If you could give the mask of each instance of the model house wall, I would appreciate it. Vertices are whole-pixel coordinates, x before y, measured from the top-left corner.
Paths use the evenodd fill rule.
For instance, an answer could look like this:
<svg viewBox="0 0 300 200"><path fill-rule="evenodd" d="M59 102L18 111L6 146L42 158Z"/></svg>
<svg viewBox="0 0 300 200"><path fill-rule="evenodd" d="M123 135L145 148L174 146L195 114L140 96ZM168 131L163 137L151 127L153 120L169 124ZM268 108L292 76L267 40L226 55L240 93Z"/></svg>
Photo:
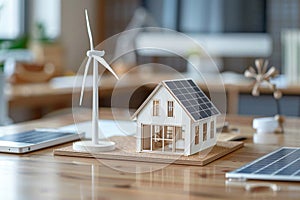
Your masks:
<svg viewBox="0 0 300 200"><path fill-rule="evenodd" d="M183 135L184 140L190 140L189 134L183 134L187 132L190 132L190 128L191 120L188 116L182 109L181 107L172 95L168 92L166 88L160 85L155 94L151 98L140 112L137 119L138 127L137 137L139 138L137 141L137 151L140 152L146 150L142 148L142 144L143 132L142 134L143 125L149 125L156 126L154 125L165 126L172 126L181 127L181 131ZM174 106L173 117L167 117L168 112L167 107L168 101L174 102ZM157 116L153 116L153 101L159 101L158 114ZM184 149L186 150L185 154L190 154L190 149L188 144L184 144ZM181 153L184 151L182 150L179 152Z"/></svg>
<svg viewBox="0 0 300 200"><path fill-rule="evenodd" d="M191 129L193 134L194 140L191 146L190 154L193 154L206 149L216 144L216 138L217 140L216 133L216 117L214 116L209 118L201 120L200 122L196 122L192 123ZM199 136L197 137L197 132L199 129ZM199 142L197 142L197 138L198 139ZM206 133L205 132L206 129Z"/></svg>
<svg viewBox="0 0 300 200"><path fill-rule="evenodd" d="M168 89L161 83L152 93L137 112L137 124L138 124L136 148L137 152L152 152L165 153L182 154L187 156L196 153L214 145L216 142L216 116L212 116L195 122L183 107Z"/></svg>

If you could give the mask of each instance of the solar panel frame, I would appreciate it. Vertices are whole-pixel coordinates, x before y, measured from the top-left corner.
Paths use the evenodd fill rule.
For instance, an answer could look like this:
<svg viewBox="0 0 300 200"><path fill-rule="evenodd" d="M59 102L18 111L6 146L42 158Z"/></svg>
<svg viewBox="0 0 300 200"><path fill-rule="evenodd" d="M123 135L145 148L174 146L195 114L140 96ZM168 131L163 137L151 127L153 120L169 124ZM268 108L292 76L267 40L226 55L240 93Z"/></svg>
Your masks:
<svg viewBox="0 0 300 200"><path fill-rule="evenodd" d="M164 84L168 89L174 96L178 101L186 110L195 122L215 115L219 115L220 113L218 109L215 106L199 87L196 84L192 79L179 79L177 80L173 80L163 81Z"/></svg>
<svg viewBox="0 0 300 200"><path fill-rule="evenodd" d="M14 142L27 143L32 144L36 144L60 138L76 134L72 132L63 132L57 131L59 132L49 131L43 131L32 130L23 132L21 133L23 134L17 133L9 135L5 135L0 137L0 141Z"/></svg>
<svg viewBox="0 0 300 200"><path fill-rule="evenodd" d="M226 178L250 179L268 180L291 181L300 181L300 147L283 147L274 151L243 166L231 172L226 173Z"/></svg>

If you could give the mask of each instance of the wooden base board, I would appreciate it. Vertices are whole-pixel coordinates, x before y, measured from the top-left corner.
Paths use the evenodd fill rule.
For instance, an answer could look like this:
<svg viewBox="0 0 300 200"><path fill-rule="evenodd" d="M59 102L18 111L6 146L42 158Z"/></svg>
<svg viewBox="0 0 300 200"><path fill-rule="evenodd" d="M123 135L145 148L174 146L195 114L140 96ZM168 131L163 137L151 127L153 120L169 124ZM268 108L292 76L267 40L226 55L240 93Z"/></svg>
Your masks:
<svg viewBox="0 0 300 200"><path fill-rule="evenodd" d="M145 152L139 153L135 151L136 141L134 137L129 136L125 137L113 137L109 140L116 143L116 148L114 151L106 152L95 153L91 153L87 151L75 151L72 146L54 150L54 156L62 156L83 157L88 158L107 159L114 160L135 161L155 163L170 163L177 164L190 165L203 166L215 160L236 150L243 147L243 142L228 142L230 141L223 142L219 142L213 147L198 153L190 156L176 155L165 153Z"/></svg>

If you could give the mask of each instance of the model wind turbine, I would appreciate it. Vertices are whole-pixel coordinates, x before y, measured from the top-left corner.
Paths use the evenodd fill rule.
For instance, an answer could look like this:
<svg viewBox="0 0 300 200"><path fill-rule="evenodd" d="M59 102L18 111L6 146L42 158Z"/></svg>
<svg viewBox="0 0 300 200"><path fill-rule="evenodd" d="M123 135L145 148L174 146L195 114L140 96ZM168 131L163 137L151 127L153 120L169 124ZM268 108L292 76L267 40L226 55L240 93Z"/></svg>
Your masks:
<svg viewBox="0 0 300 200"><path fill-rule="evenodd" d="M85 14L88 34L90 43L90 48L87 52L88 59L86 64L82 84L80 100L79 104L82 105L82 103L86 78L91 61L93 60L93 87L92 110L92 141L85 141L75 142L72 147L76 150L88 150L92 152L103 151L109 151L115 149L115 143L110 141L106 141L100 140L99 142L99 131L98 118L99 112L98 114L99 105L98 82L99 78L98 71L98 62L111 72L117 79L119 79L117 75L109 65L102 57L106 53L103 51L94 50L92 34L91 31L89 21L87 10L85 10Z"/></svg>

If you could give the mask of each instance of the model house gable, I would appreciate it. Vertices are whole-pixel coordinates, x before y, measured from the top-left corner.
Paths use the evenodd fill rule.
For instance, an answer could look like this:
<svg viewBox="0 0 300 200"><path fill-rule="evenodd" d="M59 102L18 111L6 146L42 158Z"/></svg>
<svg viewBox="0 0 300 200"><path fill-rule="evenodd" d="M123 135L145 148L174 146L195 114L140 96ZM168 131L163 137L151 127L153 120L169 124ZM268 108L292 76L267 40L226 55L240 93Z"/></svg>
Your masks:
<svg viewBox="0 0 300 200"><path fill-rule="evenodd" d="M216 116L220 113L208 98L194 82L190 79L181 79L179 80L163 81L158 85L136 112L133 117L137 119L138 128L137 133L137 152L146 152L169 153L182 154L187 156L193 154L210 147L216 143Z"/></svg>
<svg viewBox="0 0 300 200"><path fill-rule="evenodd" d="M183 118L187 119L191 119L190 118L182 108L182 106L180 105L176 99L163 85L159 85L156 89L154 93L150 95L148 99L144 102L147 102L139 108L141 109L136 113L137 119L139 122L155 124L165 124L182 125Z"/></svg>
<svg viewBox="0 0 300 200"><path fill-rule="evenodd" d="M196 84L192 79L179 79L177 80L170 80L161 82L154 90L139 108L134 114L132 118L135 118L147 104L152 104L153 112L154 116L159 115L159 109L163 107L162 104L167 104L167 108L169 112L168 115L172 115L174 108L174 102L176 101L180 106L188 115L194 122L196 122L206 118L221 114L218 110L214 105L204 93ZM171 94L173 98L166 98L167 93ZM172 101L168 102L168 99L172 99ZM157 93L162 90L167 92L161 92ZM166 90L162 89L165 88Z"/></svg>

